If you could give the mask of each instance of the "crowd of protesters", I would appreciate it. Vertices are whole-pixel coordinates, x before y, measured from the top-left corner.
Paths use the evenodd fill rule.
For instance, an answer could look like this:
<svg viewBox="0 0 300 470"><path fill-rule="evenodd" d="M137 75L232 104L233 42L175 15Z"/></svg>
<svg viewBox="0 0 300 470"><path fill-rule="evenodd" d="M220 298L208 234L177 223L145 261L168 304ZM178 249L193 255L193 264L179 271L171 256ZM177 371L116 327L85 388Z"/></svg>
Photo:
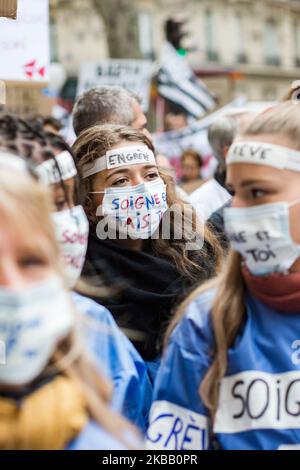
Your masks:
<svg viewBox="0 0 300 470"><path fill-rule="evenodd" d="M117 86L89 90L78 99L73 109L73 126L77 137L72 147L62 138L59 120L35 116L24 118L2 113L0 121L0 449L150 449L165 450L246 449L261 450L300 447L299 400L300 382L300 107L290 97L257 115L243 110L226 114L211 125L208 138L218 165L213 179L202 180L202 156L190 148L182 154L182 178L177 182L167 158L157 153L138 97Z"/></svg>

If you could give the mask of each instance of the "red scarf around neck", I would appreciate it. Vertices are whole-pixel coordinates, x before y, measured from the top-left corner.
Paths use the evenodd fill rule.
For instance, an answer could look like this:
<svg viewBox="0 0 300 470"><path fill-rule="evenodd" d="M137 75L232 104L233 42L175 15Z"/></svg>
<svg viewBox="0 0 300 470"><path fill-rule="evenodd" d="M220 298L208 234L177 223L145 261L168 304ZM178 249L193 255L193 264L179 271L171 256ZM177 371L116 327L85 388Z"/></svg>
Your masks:
<svg viewBox="0 0 300 470"><path fill-rule="evenodd" d="M300 272L295 273L281 274L276 273L265 276L255 276L250 273L247 268L243 267L242 270L243 277L247 287L254 296L270 308L286 313L300 313Z"/></svg>

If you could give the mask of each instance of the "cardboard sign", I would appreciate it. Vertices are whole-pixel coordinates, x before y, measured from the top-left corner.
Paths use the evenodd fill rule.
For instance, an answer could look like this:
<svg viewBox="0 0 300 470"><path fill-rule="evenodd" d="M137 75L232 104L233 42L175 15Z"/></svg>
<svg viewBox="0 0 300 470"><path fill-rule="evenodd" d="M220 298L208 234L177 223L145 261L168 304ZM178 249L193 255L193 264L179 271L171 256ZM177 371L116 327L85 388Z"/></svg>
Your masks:
<svg viewBox="0 0 300 470"><path fill-rule="evenodd" d="M151 61L143 60L112 59L96 63L84 63L81 67L78 88L78 96L91 88L105 86L103 85L119 86L123 87L131 91L141 98L142 102L142 106L145 111L149 108L149 104L150 84L152 79L153 65Z"/></svg>
<svg viewBox="0 0 300 470"><path fill-rule="evenodd" d="M49 0L18 0L18 15L17 20L13 22L5 18L0 18L0 80L35 82L47 82L50 60L49 29Z"/></svg>
<svg viewBox="0 0 300 470"><path fill-rule="evenodd" d="M17 15L17 8L18 0L0 0L0 17L4 17L12 19L16 19Z"/></svg>
<svg viewBox="0 0 300 470"><path fill-rule="evenodd" d="M50 98L43 93L45 86L44 82L30 81L6 81L2 91L7 93L0 95L0 109L4 108L5 112L26 116L27 115L38 114L47 115L51 114L54 103L53 98ZM0 94L1 92L1 80L0 82Z"/></svg>

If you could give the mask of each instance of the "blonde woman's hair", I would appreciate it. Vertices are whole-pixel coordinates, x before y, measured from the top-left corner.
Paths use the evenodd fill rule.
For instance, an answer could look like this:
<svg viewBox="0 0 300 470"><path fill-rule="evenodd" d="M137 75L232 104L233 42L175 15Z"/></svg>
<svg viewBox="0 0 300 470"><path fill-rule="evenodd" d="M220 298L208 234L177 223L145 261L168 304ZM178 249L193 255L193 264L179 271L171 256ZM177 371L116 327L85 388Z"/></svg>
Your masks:
<svg viewBox="0 0 300 470"><path fill-rule="evenodd" d="M241 257L238 253L231 251L218 277L195 290L179 308L170 325L167 333L165 346L170 335L183 316L189 304L197 297L209 289L216 288L216 292L211 311L211 319L214 336L214 343L211 358L211 364L200 386L199 392L204 403L210 412L213 422L218 406L220 384L226 373L228 364L227 354L228 350L234 343L238 333L245 319L246 312L245 301L245 288L241 268ZM240 136L245 138L253 136L266 135L274 135L289 139L293 148L300 149L300 104L282 103L256 117Z"/></svg>
<svg viewBox="0 0 300 470"><path fill-rule="evenodd" d="M54 227L51 221L51 214L53 207L51 191L32 179L29 175L16 174L0 169L0 221L6 226L12 229L14 233L18 234L25 246L33 250L50 263L56 273L61 276L62 270L60 264L60 249L55 237ZM84 393L89 414L99 424L129 447L133 446L131 436L137 435L135 428L124 419L112 411L108 405L112 395L112 384L100 374L94 358L88 354L81 340L82 329L77 325L69 335L58 347L49 366L43 373L47 375L55 370L60 372L76 381ZM80 316L80 312L75 312L75 305L74 312L77 323ZM91 328L96 329L100 327L95 320L94 325L90 324Z"/></svg>
<svg viewBox="0 0 300 470"><path fill-rule="evenodd" d="M163 169L159 167L159 173L167 187L167 197L168 205L174 212L170 219L171 235L169 240L161 236L157 239L150 240L155 254L172 262L184 277L194 282L200 282L213 276L218 268L223 254L217 239L207 226L203 226L198 219L195 210L177 197L174 181ZM146 146L154 152L153 143L141 132L128 127L108 124L90 128L82 132L74 144L73 148L80 174L82 172L83 166L106 154L107 151L124 141L129 142L138 142ZM81 180L82 200L90 222L94 227L98 221L92 198L89 193L93 191L94 175ZM187 251L187 243L191 241L187 235L198 233L200 226L203 232L206 250ZM180 219L181 227L191 226L191 230L187 234L183 233L181 238L176 238L171 234L178 233L176 225ZM171 216L167 212L163 217Z"/></svg>

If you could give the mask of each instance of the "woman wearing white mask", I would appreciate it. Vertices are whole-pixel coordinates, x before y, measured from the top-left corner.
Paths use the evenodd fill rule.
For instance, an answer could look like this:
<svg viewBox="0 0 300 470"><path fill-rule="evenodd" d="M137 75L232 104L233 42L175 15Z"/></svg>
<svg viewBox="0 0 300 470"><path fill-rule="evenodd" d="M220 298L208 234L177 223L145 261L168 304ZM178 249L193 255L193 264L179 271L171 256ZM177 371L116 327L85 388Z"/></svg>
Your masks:
<svg viewBox="0 0 300 470"><path fill-rule="evenodd" d="M15 171L12 179L11 170L0 169L0 344L1 350L0 373L0 448L9 450L120 449L138 445L133 428L107 407L111 392L111 385L100 375L91 353L85 343L75 305L64 285L60 270L60 254L50 217L51 204L49 195L41 185L35 182L26 174Z"/></svg>
<svg viewBox="0 0 300 470"><path fill-rule="evenodd" d="M3 116L0 120L0 145L2 136L2 148L11 149L9 142L14 144L13 150L24 156L33 173L38 176L41 182L51 188L54 212L52 214L57 239L60 245L65 279L69 287L77 290L71 295L79 311L85 313L87 318L97 321L98 327L92 335L88 329L89 337L89 346L97 358L100 367L113 382L114 388L112 398L112 405L114 409L126 417L143 431L147 429L148 417L151 400L152 386L148 377L146 367L142 359L133 346L117 326L109 311L86 296L91 290L88 285L78 282L86 251L89 226L84 212L81 206L75 204L78 199L77 180L77 172L72 155L71 150L61 137L35 131L28 123L12 116ZM0 153L0 161L7 164L7 160L13 161L13 156L6 151L6 155Z"/></svg>
<svg viewBox="0 0 300 470"><path fill-rule="evenodd" d="M41 182L52 187L54 207L54 220L61 247L65 269L65 275L70 288L74 288L80 276L85 257L89 227L84 211L80 205L76 205L75 201L78 197L76 176L77 172L70 148L60 136L56 136L50 133L46 134L32 127L27 121L11 115L3 115L0 119L0 151L10 152L26 159L29 168L35 171Z"/></svg>
<svg viewBox="0 0 300 470"><path fill-rule="evenodd" d="M104 300L119 325L132 341L144 359L150 361L149 366L155 372L159 359L163 332L179 299L183 298L190 287L213 276L218 262L219 247L213 235L205 228L197 226L195 214L191 207L176 198L173 180L164 174L157 166L152 143L144 134L130 128L112 125L94 127L83 132L74 144L74 150L81 177L84 205L90 224L90 231L86 262L84 272L90 278L105 274L110 284L117 285L119 289L114 298ZM199 237L201 244L194 243L189 247L188 241L199 241Z"/></svg>
<svg viewBox="0 0 300 470"><path fill-rule="evenodd" d="M300 447L299 397L300 391L300 152L299 105L287 103L275 107L256 118L230 148L227 160L227 182L233 193L232 207L225 211L225 227L232 249L223 271L216 280L195 291L180 309L170 329L168 343L155 388L148 435L150 448L204 449L208 448L270 450Z"/></svg>

